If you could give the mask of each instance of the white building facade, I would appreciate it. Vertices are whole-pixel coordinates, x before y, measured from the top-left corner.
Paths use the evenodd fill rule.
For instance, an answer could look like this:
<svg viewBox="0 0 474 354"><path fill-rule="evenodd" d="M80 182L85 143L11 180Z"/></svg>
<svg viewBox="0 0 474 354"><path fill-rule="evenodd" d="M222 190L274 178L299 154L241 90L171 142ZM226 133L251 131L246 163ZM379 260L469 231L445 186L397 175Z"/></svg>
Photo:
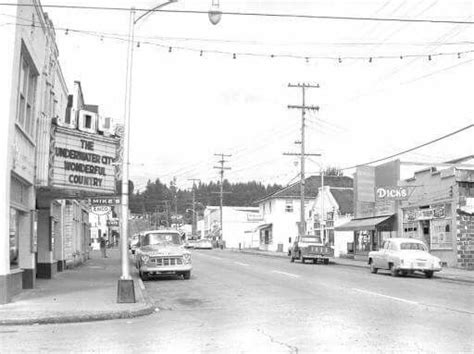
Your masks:
<svg viewBox="0 0 474 354"><path fill-rule="evenodd" d="M239 207L223 206L223 232L222 239L225 243L225 246L229 248L247 248L251 247L252 241L250 234L259 224L263 220L258 207ZM216 206L208 206L204 209L202 222L198 223L198 233L200 232L202 238L209 238L215 240L219 239L220 231L220 207Z"/></svg>
<svg viewBox="0 0 474 354"><path fill-rule="evenodd" d="M324 210L326 224L324 233L327 242L334 246L337 240L338 249L342 251L347 248L346 239L350 240L351 233L334 235L334 224L338 224L350 219L352 207L352 178L344 176L328 176L324 178L324 203L321 197L321 176L312 176L305 179L305 211L306 229L308 234L316 235L320 230L320 220L321 210ZM259 203L259 209L263 216L263 221L255 231L255 236L259 241L258 248L262 250L286 253L298 235L299 230L301 201L300 196L300 183L298 182L262 199Z"/></svg>

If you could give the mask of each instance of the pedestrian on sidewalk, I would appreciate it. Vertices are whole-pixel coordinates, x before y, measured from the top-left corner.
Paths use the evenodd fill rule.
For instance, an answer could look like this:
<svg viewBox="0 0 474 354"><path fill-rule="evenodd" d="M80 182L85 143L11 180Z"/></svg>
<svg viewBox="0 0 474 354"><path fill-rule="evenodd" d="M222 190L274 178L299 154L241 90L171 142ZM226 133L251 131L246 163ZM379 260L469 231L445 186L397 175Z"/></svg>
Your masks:
<svg viewBox="0 0 474 354"><path fill-rule="evenodd" d="M107 242L106 238L106 234L104 233L100 240L100 248L102 255L103 258L107 258L106 249Z"/></svg>

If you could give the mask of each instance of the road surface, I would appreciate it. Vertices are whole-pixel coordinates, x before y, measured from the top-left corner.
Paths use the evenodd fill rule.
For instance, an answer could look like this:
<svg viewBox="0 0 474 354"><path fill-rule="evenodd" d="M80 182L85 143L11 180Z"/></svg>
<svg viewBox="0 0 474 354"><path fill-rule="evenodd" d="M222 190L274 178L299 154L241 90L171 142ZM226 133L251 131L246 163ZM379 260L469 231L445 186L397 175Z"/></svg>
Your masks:
<svg viewBox="0 0 474 354"><path fill-rule="evenodd" d="M366 269L334 265L290 263L288 259L264 257L219 250L194 250L193 255L194 267L190 281L172 277L145 282L146 288L160 310L153 315L135 319L73 324L0 327L2 352L34 351L53 352L68 352L73 351L90 352L231 353L250 352L255 353L365 352L474 352L474 323L473 288L471 284L415 276L394 278L387 273L372 274Z"/></svg>

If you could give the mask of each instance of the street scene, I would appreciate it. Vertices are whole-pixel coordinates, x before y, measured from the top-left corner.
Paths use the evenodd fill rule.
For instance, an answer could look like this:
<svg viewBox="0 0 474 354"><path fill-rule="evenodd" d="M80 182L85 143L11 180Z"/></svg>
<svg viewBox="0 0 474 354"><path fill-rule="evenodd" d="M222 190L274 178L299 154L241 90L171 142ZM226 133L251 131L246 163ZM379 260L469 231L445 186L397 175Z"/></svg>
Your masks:
<svg viewBox="0 0 474 354"><path fill-rule="evenodd" d="M474 64L473 1L426 0L328 1L119 0L112 3L94 0L12 0L0 3L0 117L0 340L2 353L70 352L75 353L290 353L365 352L474 353L474 123L472 104Z"/></svg>

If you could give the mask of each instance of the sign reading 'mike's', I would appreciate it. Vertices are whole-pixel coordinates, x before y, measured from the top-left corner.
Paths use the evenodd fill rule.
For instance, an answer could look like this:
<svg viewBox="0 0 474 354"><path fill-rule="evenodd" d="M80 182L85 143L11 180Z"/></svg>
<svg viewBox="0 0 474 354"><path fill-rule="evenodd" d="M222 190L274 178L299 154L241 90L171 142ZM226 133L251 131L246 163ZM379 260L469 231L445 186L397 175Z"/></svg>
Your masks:
<svg viewBox="0 0 474 354"><path fill-rule="evenodd" d="M101 135L82 132L77 130L60 127L54 127L52 137L50 151L50 186L68 189L91 191L102 193L111 193L115 192L115 167L113 163L116 158L118 139Z"/></svg>

